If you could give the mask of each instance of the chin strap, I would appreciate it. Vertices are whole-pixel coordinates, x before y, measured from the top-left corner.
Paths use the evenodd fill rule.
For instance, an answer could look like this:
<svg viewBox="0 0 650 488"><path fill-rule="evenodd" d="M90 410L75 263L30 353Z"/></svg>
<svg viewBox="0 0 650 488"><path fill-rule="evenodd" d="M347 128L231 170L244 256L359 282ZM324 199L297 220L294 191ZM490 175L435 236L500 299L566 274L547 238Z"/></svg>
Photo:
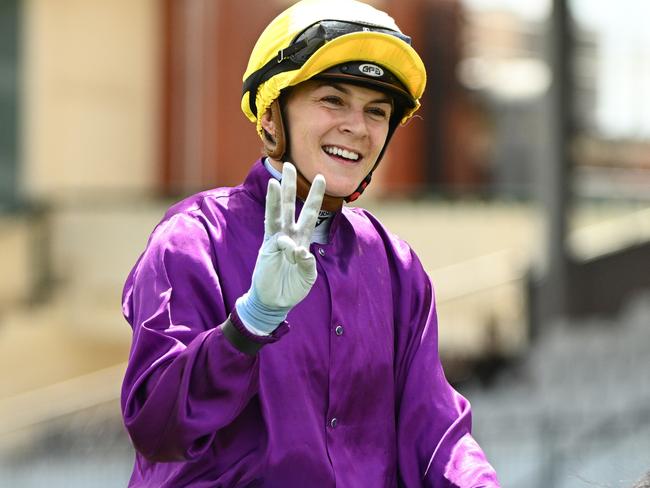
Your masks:
<svg viewBox="0 0 650 488"><path fill-rule="evenodd" d="M347 197L345 199L346 202L352 202L358 199L365 190L369 184L372 178L372 172L366 176L357 189L357 190Z"/></svg>
<svg viewBox="0 0 650 488"><path fill-rule="evenodd" d="M322 201L321 209L333 212L339 211L342 207L344 202L346 199L342 197L336 197L325 194ZM297 186L296 191L297 195L301 200L306 201L306 200L311 184L303 175L300 171L297 171Z"/></svg>
<svg viewBox="0 0 650 488"><path fill-rule="evenodd" d="M370 182L372 177L372 172L366 176L366 177L352 194L346 197L336 197L325 194L322 203L321 208L328 211L335 212L341 209L344 202L352 202L358 199ZM311 184L302 174L299 170L297 173L297 195L304 201L308 195Z"/></svg>

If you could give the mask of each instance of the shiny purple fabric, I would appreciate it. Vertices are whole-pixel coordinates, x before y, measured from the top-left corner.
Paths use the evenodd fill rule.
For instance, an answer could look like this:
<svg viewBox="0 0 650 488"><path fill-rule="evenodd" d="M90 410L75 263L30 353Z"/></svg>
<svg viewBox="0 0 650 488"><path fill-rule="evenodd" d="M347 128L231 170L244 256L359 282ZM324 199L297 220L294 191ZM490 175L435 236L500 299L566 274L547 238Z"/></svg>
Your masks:
<svg viewBox="0 0 650 488"><path fill-rule="evenodd" d="M346 207L334 217L328 245L311 244L317 261L318 279L306 299L290 312L286 321L272 336L254 339L268 343L253 357L235 350L218 327L234 309L235 300L247 290L263 234L264 200L269 173L258 160L242 186L210 190L173 205L151 235L148 245L125 282L122 311L133 328L133 342L122 392L123 419L137 452L130 486L135 487L418 487L498 487L497 477L470 433L471 419L469 403L448 385L440 364L437 347L437 327L432 285L416 256L407 244L390 234L368 211Z"/></svg>

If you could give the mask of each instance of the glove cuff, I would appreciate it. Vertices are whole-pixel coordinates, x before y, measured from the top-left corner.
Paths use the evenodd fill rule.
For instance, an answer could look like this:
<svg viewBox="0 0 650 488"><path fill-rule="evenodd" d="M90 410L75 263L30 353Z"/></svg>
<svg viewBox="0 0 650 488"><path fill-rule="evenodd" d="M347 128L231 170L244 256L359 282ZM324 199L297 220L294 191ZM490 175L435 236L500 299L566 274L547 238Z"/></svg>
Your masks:
<svg viewBox="0 0 650 488"><path fill-rule="evenodd" d="M254 334L259 335L269 335L285 320L291 307L281 308L272 308L268 307L261 302L255 292L254 288L252 288L236 301L235 306L238 315L245 327Z"/></svg>

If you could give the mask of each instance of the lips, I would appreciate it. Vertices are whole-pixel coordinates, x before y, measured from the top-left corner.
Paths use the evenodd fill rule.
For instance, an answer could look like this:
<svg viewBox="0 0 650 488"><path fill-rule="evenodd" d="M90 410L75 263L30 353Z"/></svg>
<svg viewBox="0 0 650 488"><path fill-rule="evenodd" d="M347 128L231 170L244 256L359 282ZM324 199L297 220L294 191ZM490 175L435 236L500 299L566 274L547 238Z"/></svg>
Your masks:
<svg viewBox="0 0 650 488"><path fill-rule="evenodd" d="M327 153L328 155L333 156L352 162L357 162L361 160L362 156L360 153L337 146L331 145L327 145L322 147L323 151Z"/></svg>

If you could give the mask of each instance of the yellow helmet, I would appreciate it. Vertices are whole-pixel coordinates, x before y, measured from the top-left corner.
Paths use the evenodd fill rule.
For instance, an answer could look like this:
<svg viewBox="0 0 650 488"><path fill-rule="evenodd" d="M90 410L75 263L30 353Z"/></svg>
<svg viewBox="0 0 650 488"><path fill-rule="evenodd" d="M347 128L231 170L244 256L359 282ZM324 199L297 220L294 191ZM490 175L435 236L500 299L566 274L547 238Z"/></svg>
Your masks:
<svg viewBox="0 0 650 488"><path fill-rule="evenodd" d="M407 102L400 122L405 123L420 106L419 100L424 90L426 82L426 72L422 60L410 44L410 38L402 33L394 21L388 14L356 0L301 0L279 15L266 27L253 48L245 74L241 108L250 121L257 123L258 132L262 132L261 117L285 88L298 84L342 64L356 62L354 76L367 82L403 95Z"/></svg>
<svg viewBox="0 0 650 488"><path fill-rule="evenodd" d="M372 174L382 157L389 141L399 123L405 123L420 106L420 100L426 84L426 72L423 62L411 45L411 39L400 31L395 21L387 14L357 0L301 0L280 14L266 27L254 47L243 79L242 110L249 119L257 124L257 130L264 143L267 155L275 159L283 158L288 145L279 98L283 90L312 78L328 78L346 82L366 85L392 94L395 102L385 143L373 167L355 191L344 199L325 195L322 208L332 210L339 209L343 201L352 201L359 197L371 180ZM261 120L268 109L278 129L273 135L264 132ZM298 169L298 196L305 198L310 184Z"/></svg>

